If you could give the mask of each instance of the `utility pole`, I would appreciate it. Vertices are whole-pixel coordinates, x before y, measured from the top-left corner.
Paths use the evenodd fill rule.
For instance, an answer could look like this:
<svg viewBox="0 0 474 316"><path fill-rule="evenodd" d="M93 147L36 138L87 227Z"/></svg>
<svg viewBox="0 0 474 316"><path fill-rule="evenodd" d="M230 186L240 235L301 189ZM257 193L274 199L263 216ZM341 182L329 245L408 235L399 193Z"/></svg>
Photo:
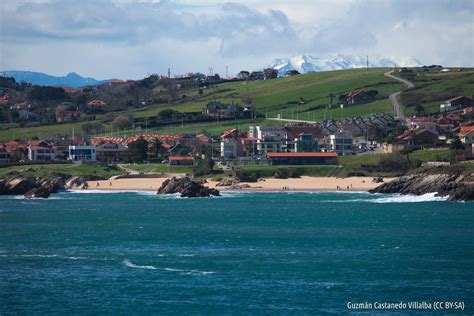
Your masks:
<svg viewBox="0 0 474 316"><path fill-rule="evenodd" d="M367 54L366 64L368 70L369 67L369 58Z"/></svg>
<svg viewBox="0 0 474 316"><path fill-rule="evenodd" d="M171 70L172 69L168 68L168 78L171 78Z"/></svg>
<svg viewBox="0 0 474 316"><path fill-rule="evenodd" d="M228 66L227 65L225 66L226 70L226 79L230 78L228 76Z"/></svg>

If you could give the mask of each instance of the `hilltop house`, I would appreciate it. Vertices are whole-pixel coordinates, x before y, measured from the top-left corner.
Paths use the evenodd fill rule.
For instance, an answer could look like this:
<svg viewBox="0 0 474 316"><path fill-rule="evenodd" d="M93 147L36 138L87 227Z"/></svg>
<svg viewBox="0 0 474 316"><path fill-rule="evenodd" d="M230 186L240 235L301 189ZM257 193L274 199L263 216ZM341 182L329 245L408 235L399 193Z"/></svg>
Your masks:
<svg viewBox="0 0 474 316"><path fill-rule="evenodd" d="M285 77L289 77L299 75L300 73L296 70L289 70L285 72L284 75Z"/></svg>
<svg viewBox="0 0 474 316"><path fill-rule="evenodd" d="M90 101L87 104L87 106L96 107L103 107L107 105L107 103L101 100L97 99L94 99Z"/></svg>
<svg viewBox="0 0 474 316"><path fill-rule="evenodd" d="M56 156L56 154L53 145L45 141L35 140L37 141L30 141L28 148L28 159L32 161L51 161L55 160Z"/></svg>
<svg viewBox="0 0 474 316"><path fill-rule="evenodd" d="M459 109L461 109L467 106L474 105L474 103L472 99L463 96L459 96L454 98L453 98L440 105L440 112L444 112L451 111Z"/></svg>
<svg viewBox="0 0 474 316"><path fill-rule="evenodd" d="M211 101L205 106L203 110L203 114L213 118L220 119L240 118L245 116L245 111L241 106L233 104L227 105L217 101Z"/></svg>
<svg viewBox="0 0 474 316"><path fill-rule="evenodd" d="M263 70L263 74L264 78L263 79L265 80L274 79L278 77L278 70L276 69L271 68L267 68Z"/></svg>

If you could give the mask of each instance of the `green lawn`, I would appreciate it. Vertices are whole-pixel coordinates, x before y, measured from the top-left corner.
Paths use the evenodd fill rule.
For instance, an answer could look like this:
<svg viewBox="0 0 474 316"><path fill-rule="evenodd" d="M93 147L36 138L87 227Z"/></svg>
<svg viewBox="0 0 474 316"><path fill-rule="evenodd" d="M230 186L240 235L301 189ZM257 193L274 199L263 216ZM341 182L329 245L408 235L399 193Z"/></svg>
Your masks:
<svg viewBox="0 0 474 316"><path fill-rule="evenodd" d="M474 70L471 68L465 68L458 72L441 73L432 71L430 72L420 72L420 75L407 75L403 76L415 83L416 88L405 91L401 95L402 104L407 105L406 110L407 114L415 114L415 104L419 104L423 106L425 111L433 113L439 112L439 105L445 101L455 96L465 96L471 98L474 94Z"/></svg>
<svg viewBox="0 0 474 316"><path fill-rule="evenodd" d="M53 173L61 173L73 176L78 176L95 175L107 178L116 175L124 174L122 169L111 167L106 167L95 164L56 164L52 163L50 164L39 164L4 167L0 167L0 176L1 176L14 171L25 175L40 176L47 176Z"/></svg>
<svg viewBox="0 0 474 316"><path fill-rule="evenodd" d="M192 166L168 166L168 164L161 164L151 163L149 164L129 164L124 166L127 167L127 168L141 172L146 173L150 172L161 173L179 173L190 174L192 170Z"/></svg>

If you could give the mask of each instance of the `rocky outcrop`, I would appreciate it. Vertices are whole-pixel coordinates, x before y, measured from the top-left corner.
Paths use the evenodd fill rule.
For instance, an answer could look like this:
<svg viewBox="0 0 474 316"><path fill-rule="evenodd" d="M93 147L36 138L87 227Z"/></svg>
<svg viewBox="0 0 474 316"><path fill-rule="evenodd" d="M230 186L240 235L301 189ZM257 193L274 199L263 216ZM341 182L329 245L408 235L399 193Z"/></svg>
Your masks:
<svg viewBox="0 0 474 316"><path fill-rule="evenodd" d="M83 177L76 176L71 178L65 183L65 189L85 189L88 187L87 180Z"/></svg>
<svg viewBox="0 0 474 316"><path fill-rule="evenodd" d="M10 176L0 179L0 195L25 195L25 197L36 197L47 198L51 193L55 193L64 187L64 179L62 175L58 175L49 177L38 177L24 176L17 174L15 174Z"/></svg>
<svg viewBox="0 0 474 316"><path fill-rule="evenodd" d="M218 186L234 186L238 184L239 182L240 181L234 178L230 177L229 178L225 178L220 181L215 185Z"/></svg>
<svg viewBox="0 0 474 316"><path fill-rule="evenodd" d="M466 181L464 175L454 174L420 174L418 175L413 175L405 176L383 184L374 189L368 191L372 193L396 193L405 194L424 195L422 194L437 192L438 196L448 196L448 200L461 200L465 201L470 200L474 200L474 182Z"/></svg>
<svg viewBox="0 0 474 316"><path fill-rule="evenodd" d="M162 185L158 190L157 194L169 194L180 193L181 197L201 197L218 196L220 195L218 190L206 187L201 183L192 180L188 177L179 178L173 177L173 178L165 180Z"/></svg>

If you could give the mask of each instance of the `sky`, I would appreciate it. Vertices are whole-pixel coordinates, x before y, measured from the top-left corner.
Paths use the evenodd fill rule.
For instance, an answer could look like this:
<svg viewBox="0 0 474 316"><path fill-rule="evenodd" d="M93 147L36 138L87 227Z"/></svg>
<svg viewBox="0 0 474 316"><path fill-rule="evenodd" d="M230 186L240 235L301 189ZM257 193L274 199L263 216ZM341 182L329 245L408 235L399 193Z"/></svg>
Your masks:
<svg viewBox="0 0 474 316"><path fill-rule="evenodd" d="M152 73L166 74L169 67L174 75L190 72L209 73L210 67L221 76L225 75L227 65L229 75L234 75L242 69L251 70L262 68L277 58L306 54L314 56L323 56L336 53L363 56L385 57L397 60L413 57L425 64L440 64L446 66L474 67L474 0L235 0L231 2L210 0L0 0L0 70L26 70L43 72L54 75L64 75L71 72L98 79L140 79Z"/></svg>

